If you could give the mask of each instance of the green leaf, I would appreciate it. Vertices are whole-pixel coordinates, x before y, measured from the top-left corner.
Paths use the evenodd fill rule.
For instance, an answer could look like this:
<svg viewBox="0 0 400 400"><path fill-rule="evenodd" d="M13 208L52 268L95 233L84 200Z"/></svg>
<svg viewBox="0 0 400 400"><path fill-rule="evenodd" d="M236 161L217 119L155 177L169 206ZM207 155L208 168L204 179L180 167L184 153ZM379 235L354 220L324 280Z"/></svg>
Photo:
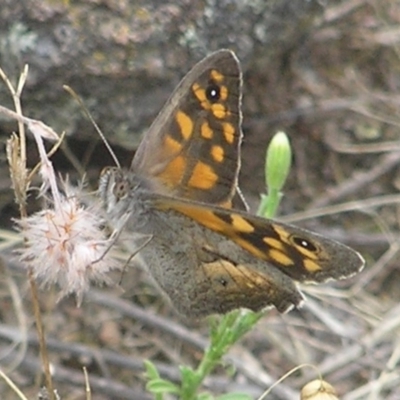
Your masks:
<svg viewBox="0 0 400 400"><path fill-rule="evenodd" d="M143 361L146 371L146 377L150 380L158 378L160 378L159 372L158 371L155 365L149 360L144 360L144 363Z"/></svg>
<svg viewBox="0 0 400 400"><path fill-rule="evenodd" d="M230 394L225 394L217 397L215 400L254 400L250 395L242 393L232 393Z"/></svg>
<svg viewBox="0 0 400 400"><path fill-rule="evenodd" d="M178 386L171 382L167 380L159 378L160 379L154 379L150 381L146 384L146 390L154 394L160 394L169 393L178 394L180 393L180 389Z"/></svg>
<svg viewBox="0 0 400 400"><path fill-rule="evenodd" d="M191 382L196 378L196 374L191 367L187 366L180 366L179 368L181 375L182 378L182 382Z"/></svg>
<svg viewBox="0 0 400 400"><path fill-rule="evenodd" d="M199 394L196 398L196 400L215 400L215 397L209 393L203 393Z"/></svg>

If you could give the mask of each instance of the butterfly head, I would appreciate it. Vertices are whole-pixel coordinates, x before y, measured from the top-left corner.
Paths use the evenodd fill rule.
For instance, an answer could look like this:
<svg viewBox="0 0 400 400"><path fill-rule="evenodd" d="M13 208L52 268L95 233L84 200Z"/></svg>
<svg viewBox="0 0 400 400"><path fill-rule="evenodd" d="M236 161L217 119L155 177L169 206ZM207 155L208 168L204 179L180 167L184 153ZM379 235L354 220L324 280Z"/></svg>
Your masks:
<svg viewBox="0 0 400 400"><path fill-rule="evenodd" d="M129 182L124 175L123 171L121 169L114 167L107 167L102 170L99 181L99 189L98 189L100 196L107 211L111 209L122 199L128 195L129 191Z"/></svg>
<svg viewBox="0 0 400 400"><path fill-rule="evenodd" d="M125 215L131 212L130 207L133 202L130 199L137 190L139 183L133 175L122 169L114 167L107 167L101 172L98 191L107 215L107 219L113 221L113 225L119 225L118 221Z"/></svg>

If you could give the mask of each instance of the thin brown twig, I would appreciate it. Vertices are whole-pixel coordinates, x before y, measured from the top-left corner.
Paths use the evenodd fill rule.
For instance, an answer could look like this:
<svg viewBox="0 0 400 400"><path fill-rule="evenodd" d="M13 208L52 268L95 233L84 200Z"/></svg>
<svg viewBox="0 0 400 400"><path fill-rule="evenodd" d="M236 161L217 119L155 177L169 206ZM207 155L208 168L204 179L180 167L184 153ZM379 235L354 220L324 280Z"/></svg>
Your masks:
<svg viewBox="0 0 400 400"><path fill-rule="evenodd" d="M356 172L349 178L342 182L333 189L327 190L327 194L315 199L310 205L311 209L322 207L339 200L345 197L358 192L365 186L369 184L388 172L392 169L400 164L400 152L392 152L383 156L378 160L373 168L367 171L360 172Z"/></svg>
<svg viewBox="0 0 400 400"><path fill-rule="evenodd" d="M391 194L389 195L384 195L362 200L349 201L349 202L303 211L280 217L279 220L285 222L291 223L319 217L337 214L345 212L356 211L361 211L371 208L381 207L387 205L394 205L400 203L400 194Z"/></svg>
<svg viewBox="0 0 400 400"><path fill-rule="evenodd" d="M78 359L85 359L87 363L94 361L102 360L102 363L106 363L111 367L125 368L132 373L141 374L144 372L143 362L142 358L136 358L131 355L127 356L107 349L93 349L93 347L79 343L69 342L65 342L52 338L48 338L48 348L52 351L67 354ZM75 384L80 385L84 385L83 379L80 373L76 373L74 370L56 365L54 369L54 379L60 382L67 382L72 380L68 377L73 375ZM174 382L181 382L181 374L178 367L171 366L160 362L154 362L161 376ZM234 384L224 377L214 376L210 376L205 385L205 386L213 390L224 391L228 384L232 390L235 384ZM117 388L114 392L114 385L115 381L111 378L101 378L91 373L90 380L92 389L97 390L99 387L97 382L100 378L102 382L106 382L111 387L105 393L111 395L115 394L113 398L125 398L123 397L117 397L118 393ZM0 324L0 338L8 340L18 340L22 339L17 328ZM239 384L237 390L244 390L257 396L262 392L262 386L250 383L246 385ZM31 370L31 366L38 363L37 359L27 354L22 362L22 368ZM29 333L27 338L29 345L38 346L37 334ZM38 369L32 369L32 374ZM83 383L79 383L81 379Z"/></svg>
<svg viewBox="0 0 400 400"><path fill-rule="evenodd" d="M190 331L190 330L168 319L156 314L153 314L139 307L132 303L116 298L98 290L92 290L86 294L87 300L94 302L97 304L111 308L116 309L124 315L135 319L147 324L149 326L158 328L165 332L169 333L191 345L198 349L203 350L208 346L208 341L198 333Z"/></svg>
<svg viewBox="0 0 400 400"><path fill-rule="evenodd" d="M10 164L11 178L18 176L20 178L17 183L14 179L13 184L15 191L16 202L19 206L21 219L27 218L26 201L29 182L27 178L26 155L26 141L24 128L24 124L28 125L30 129L42 128L43 123L27 118L22 115L22 108L20 98L23 88L27 78L28 69L27 65L18 80L17 90L14 89L10 81L4 72L0 68L0 75L11 92L16 110L16 114L10 110L0 106L0 112L4 113L18 120L19 132L19 142L14 142L15 145L14 152L16 164ZM33 308L40 345L40 353L45 377L46 385L51 400L56 400L55 396L50 368L50 363L46 345L46 340L44 332L39 303L39 300L36 282L34 278L32 269L28 269L28 278L31 290ZM48 131L44 131L45 135L50 134ZM17 170L12 171L13 167Z"/></svg>
<svg viewBox="0 0 400 400"><path fill-rule="evenodd" d="M400 305L397 305L386 313L375 329L361 338L359 342L350 346L344 348L340 351L324 360L319 366L321 374L325 375L341 368L351 362L355 362L356 360L361 358L364 353L376 345L391 333L396 332L400 325Z"/></svg>

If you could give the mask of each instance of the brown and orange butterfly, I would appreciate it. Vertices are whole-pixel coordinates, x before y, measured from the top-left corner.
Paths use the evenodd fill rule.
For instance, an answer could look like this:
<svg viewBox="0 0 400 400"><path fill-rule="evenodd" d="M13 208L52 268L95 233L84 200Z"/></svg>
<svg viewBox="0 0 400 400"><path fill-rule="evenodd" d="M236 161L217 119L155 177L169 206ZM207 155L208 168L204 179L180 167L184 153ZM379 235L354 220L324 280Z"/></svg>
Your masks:
<svg viewBox="0 0 400 400"><path fill-rule="evenodd" d="M184 77L144 137L135 155L130 169L107 168L100 177L99 191L105 205L108 220L115 229L121 230L124 244L130 242L132 251L142 248L139 253L150 274L180 312L186 316L199 317L215 313L223 313L242 307L257 311L272 305L282 312L301 305L303 296L294 281L317 283L350 277L362 269L364 262L359 254L345 245L291 225L259 217L231 208L234 196L240 194L237 183L240 164L242 79L239 61L233 52L221 49L201 61ZM141 247L144 237L147 244Z"/></svg>

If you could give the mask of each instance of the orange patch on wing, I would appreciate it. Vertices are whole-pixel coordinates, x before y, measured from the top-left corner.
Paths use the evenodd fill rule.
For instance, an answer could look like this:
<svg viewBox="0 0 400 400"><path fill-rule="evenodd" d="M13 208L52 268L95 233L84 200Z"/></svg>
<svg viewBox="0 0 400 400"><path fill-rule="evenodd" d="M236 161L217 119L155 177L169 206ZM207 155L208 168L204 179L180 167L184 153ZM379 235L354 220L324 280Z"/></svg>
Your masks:
<svg viewBox="0 0 400 400"><path fill-rule="evenodd" d="M222 123L223 132L225 139L229 144L233 144L235 137L235 129L231 123L225 122L226 123Z"/></svg>
<svg viewBox="0 0 400 400"><path fill-rule="evenodd" d="M180 183L183 178L183 176L186 166L186 162L185 157L179 156L172 159L166 166L160 175L168 186L175 186Z"/></svg>
<svg viewBox="0 0 400 400"><path fill-rule="evenodd" d="M282 251L284 250L284 246L283 243L276 239L271 237L267 237L267 236L263 238L263 242L268 246L278 250Z"/></svg>
<svg viewBox="0 0 400 400"><path fill-rule="evenodd" d="M226 235L231 238L234 242L244 249L248 251L253 255L258 258L265 260L268 260L269 256L255 246L250 242L246 240L235 235L229 235L229 233ZM222 234L221 230L220 231Z"/></svg>
<svg viewBox="0 0 400 400"><path fill-rule="evenodd" d="M270 257L270 259L282 265L286 266L290 266L294 265L294 261L287 255L284 253L280 251L275 249L271 249L268 253Z"/></svg>
<svg viewBox="0 0 400 400"><path fill-rule="evenodd" d="M181 133L185 140L189 139L192 134L193 128L193 121L188 115L181 111L177 111L177 112L175 116L176 121L179 126Z"/></svg>
<svg viewBox="0 0 400 400"><path fill-rule="evenodd" d="M177 141L170 136L168 135L167 134L164 138L164 143L166 147L168 153L174 154L178 154L182 149L182 144Z"/></svg>
<svg viewBox="0 0 400 400"><path fill-rule="evenodd" d="M213 137L214 132L213 131L210 127L207 121L206 121L202 123L201 128L201 136L205 139L212 139Z"/></svg>
<svg viewBox="0 0 400 400"><path fill-rule="evenodd" d="M318 271L322 269L320 265L319 265L315 262L309 259L305 259L303 262L304 266L308 272L314 272Z"/></svg>
<svg viewBox="0 0 400 400"><path fill-rule="evenodd" d="M174 204L172 208L173 209L183 214L200 223L204 226L215 231L220 232L221 230L221 220L214 214L212 210L206 209L202 207L193 206L186 204L180 203L182 204Z"/></svg>
<svg viewBox="0 0 400 400"><path fill-rule="evenodd" d="M279 225L277 225L273 224L272 226L275 231L283 242L289 244L290 244L290 240L289 239L290 233L284 228ZM300 247L299 250L301 249Z"/></svg>
<svg viewBox="0 0 400 400"><path fill-rule="evenodd" d="M197 99L200 101L201 105L205 110L209 110L210 108L210 104L207 99L205 90L198 84L196 83L195 82L192 86L192 90Z"/></svg>
<svg viewBox="0 0 400 400"><path fill-rule="evenodd" d="M212 71L211 69L210 75L211 79L212 79L219 83L223 81L225 76L218 71L214 69Z"/></svg>
<svg viewBox="0 0 400 400"><path fill-rule="evenodd" d="M189 180L188 185L199 189L209 189L213 188L218 180L218 175L214 172L213 168L206 164L202 162L198 162L195 166L192 174Z"/></svg>
<svg viewBox="0 0 400 400"><path fill-rule="evenodd" d="M253 225L252 225L247 221L240 215L234 214L233 213L231 217L232 219L232 223L235 229L239 230L240 232L249 233L253 233L255 229Z"/></svg>
<svg viewBox="0 0 400 400"><path fill-rule="evenodd" d="M223 259L203 264L202 263L203 271L212 281L218 280L219 278L225 281L225 277L229 277L229 282L234 283L234 288L231 287L230 292L224 292L226 297L235 293L235 298L239 292L242 297L247 296L246 290L250 290L254 289L258 286L265 286L266 280L261 274L244 265L237 265Z"/></svg>
<svg viewBox="0 0 400 400"><path fill-rule="evenodd" d="M228 98L228 88L225 86L221 86L220 89L220 98L223 102L224 101Z"/></svg>
<svg viewBox="0 0 400 400"><path fill-rule="evenodd" d="M212 105L211 108L213 114L216 118L221 119L226 118L228 115L229 117L229 113L226 109L224 105L219 103L216 103Z"/></svg>
<svg viewBox="0 0 400 400"><path fill-rule="evenodd" d="M227 223L214 214L212 210L208 210L202 207L193 208L182 204L177 210L186 215L194 219L202 225L206 227L222 234L234 241L238 245L258 258L266 260L269 259L268 255L255 246L250 242L237 235L237 231L235 231L235 226ZM235 220L240 225L239 219L244 219L240 216L232 213L232 220Z"/></svg>
<svg viewBox="0 0 400 400"><path fill-rule="evenodd" d="M211 149L211 155L215 161L220 163L221 162L224 160L224 151L223 147L217 145L213 145Z"/></svg>
<svg viewBox="0 0 400 400"><path fill-rule="evenodd" d="M277 250L272 250L277 253L273 253L274 257L273 259L270 252L264 252L247 240L240 237L235 230L233 225L227 223L216 215L212 209L196 205L192 205L187 203L174 201L169 204L164 200L157 204L158 209L172 209L181 213L192 219L202 225L231 239L238 245L256 257L266 261L279 260L284 265L292 265L294 261ZM235 218L236 218L236 214L230 214Z"/></svg>

